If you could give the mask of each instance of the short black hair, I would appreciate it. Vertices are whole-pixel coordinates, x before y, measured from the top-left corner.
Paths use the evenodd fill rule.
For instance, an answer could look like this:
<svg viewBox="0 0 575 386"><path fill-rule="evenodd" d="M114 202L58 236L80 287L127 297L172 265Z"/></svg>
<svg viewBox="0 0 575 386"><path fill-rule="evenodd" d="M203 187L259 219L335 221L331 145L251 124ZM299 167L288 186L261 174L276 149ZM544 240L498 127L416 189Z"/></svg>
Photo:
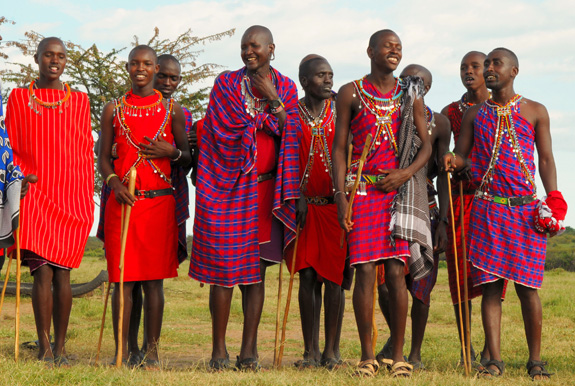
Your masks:
<svg viewBox="0 0 575 386"><path fill-rule="evenodd" d="M157 62L160 63L160 62L165 60L169 61L173 61L175 63L181 68L181 65L178 59L174 56L170 54L162 54L157 57Z"/></svg>
<svg viewBox="0 0 575 386"><path fill-rule="evenodd" d="M59 42L62 46L64 49L66 53L67 51L66 47L64 43L60 38L56 37L46 37L40 41L37 47L36 54L39 54L45 47L48 43L55 40Z"/></svg>
<svg viewBox="0 0 575 386"><path fill-rule="evenodd" d="M138 45L131 50L128 56L129 61L130 59L134 53L140 50L146 50L152 53L157 64L158 58L156 52L154 49L147 45Z"/></svg>
<svg viewBox="0 0 575 386"><path fill-rule="evenodd" d="M393 30L389 29L384 29L376 32L371 35L369 42L369 47L374 48L378 43L383 35L388 34L390 33L395 35L398 36Z"/></svg>
<svg viewBox="0 0 575 386"><path fill-rule="evenodd" d="M494 49L490 52L499 51L504 51L507 55L510 59L511 58L515 67L519 68L518 58L514 52L507 48L503 47L499 47Z"/></svg>
<svg viewBox="0 0 575 386"><path fill-rule="evenodd" d="M302 77L309 77L310 75L311 70L314 64L320 61L328 63L326 59L325 58L318 55L311 58L307 60L305 60L300 63L298 76L301 82Z"/></svg>

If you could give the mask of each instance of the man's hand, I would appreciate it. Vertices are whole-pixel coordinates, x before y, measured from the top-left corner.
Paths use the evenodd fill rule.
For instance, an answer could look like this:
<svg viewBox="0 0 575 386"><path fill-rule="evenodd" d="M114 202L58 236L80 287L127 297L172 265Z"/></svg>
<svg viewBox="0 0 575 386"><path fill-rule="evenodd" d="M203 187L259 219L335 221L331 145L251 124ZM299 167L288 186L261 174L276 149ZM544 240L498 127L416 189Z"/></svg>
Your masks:
<svg viewBox="0 0 575 386"><path fill-rule="evenodd" d="M266 75L256 72L251 78L251 83L261 95L269 101L279 99L278 95L274 85L270 78Z"/></svg>
<svg viewBox="0 0 575 386"><path fill-rule="evenodd" d="M376 182L375 185L376 188L384 192L388 193L396 190L412 177L405 169L378 169L380 173L385 174L385 178Z"/></svg>
<svg viewBox="0 0 575 386"><path fill-rule="evenodd" d="M140 143L139 146L144 149L139 152L147 158L160 158L167 157L171 159L177 158L179 153L177 149L173 145L166 141L160 136L158 140L154 140L146 136L143 138L150 142L148 143L150 144Z"/></svg>
<svg viewBox="0 0 575 386"><path fill-rule="evenodd" d="M452 153L445 153L442 158L442 162L443 170L444 170L451 173L455 171L455 166L456 158L454 154Z"/></svg>
<svg viewBox="0 0 575 386"><path fill-rule="evenodd" d="M446 224L444 221L440 221L436 229L433 242L434 246L434 253L436 254L440 253L445 252L447 245L447 239Z"/></svg>
<svg viewBox="0 0 575 386"><path fill-rule="evenodd" d="M33 174L28 174L30 175L26 175L22 182L20 196L21 201L24 198L28 192L29 188L29 183L35 183L39 180L37 176Z"/></svg>
<svg viewBox="0 0 575 386"><path fill-rule="evenodd" d="M187 137L190 149L192 149L196 147L197 145L197 139L196 126L194 125L192 129L187 133Z"/></svg>
<svg viewBox="0 0 575 386"><path fill-rule="evenodd" d="M301 195L300 194L300 198L297 200L296 205L296 224L299 224L300 229L304 228L307 216L308 209L307 204L307 202L305 196Z"/></svg>
<svg viewBox="0 0 575 386"><path fill-rule="evenodd" d="M116 200L119 204L125 204L133 206L136 200L134 196L130 194L129 190L126 186L122 184L120 178L114 177L109 181L108 185L113 189Z"/></svg>
<svg viewBox="0 0 575 386"><path fill-rule="evenodd" d="M352 230L354 223L347 219L348 201L346 195L342 193L334 195L337 206L338 214L338 221L341 228L347 232L349 232Z"/></svg>

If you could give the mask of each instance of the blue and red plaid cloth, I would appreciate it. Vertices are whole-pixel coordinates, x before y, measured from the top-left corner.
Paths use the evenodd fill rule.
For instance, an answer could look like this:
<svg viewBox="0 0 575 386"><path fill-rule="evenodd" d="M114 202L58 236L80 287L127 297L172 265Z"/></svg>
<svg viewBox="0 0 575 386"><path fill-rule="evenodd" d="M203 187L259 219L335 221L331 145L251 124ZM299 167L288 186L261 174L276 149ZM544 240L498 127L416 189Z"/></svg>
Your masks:
<svg viewBox="0 0 575 386"><path fill-rule="evenodd" d="M535 231L532 217L539 200L526 205L511 207L476 198L470 220L470 243L469 257L474 267L473 281L475 286L504 278L532 288L540 288L542 284L546 251L546 235ZM534 193L532 187L524 175L509 140L505 134L500 150L498 159L488 193L502 197L524 196ZM474 122L474 130L475 152L473 157L472 170L474 180L480 181L488 167L492 153L498 119L496 109L484 104L478 112ZM533 127L520 113L520 102L511 108L518 142L529 172L534 176L535 170L534 155L535 131Z"/></svg>
<svg viewBox="0 0 575 386"><path fill-rule="evenodd" d="M21 181L23 178L20 168L13 163L13 153L5 126L2 105L1 86L0 88L0 248L5 248L11 246L14 242L13 232L18 225L18 220L20 205L20 197Z"/></svg>
<svg viewBox="0 0 575 386"><path fill-rule="evenodd" d="M196 193L196 204L193 242L189 276L204 283L228 287L240 284L250 284L260 282L260 264L257 205L256 130L260 129L281 138L273 206L273 213L284 225L284 248L293 240L295 225L295 199L299 198L297 123L297 89L294 82L274 69L275 85L279 98L283 101L287 115L283 130L279 130L277 118L265 112L256 114L253 118L246 110L245 101L241 91L241 82L247 70L243 68L218 77L211 92L200 148Z"/></svg>
<svg viewBox="0 0 575 386"><path fill-rule="evenodd" d="M410 255L408 241L396 238L394 247L390 227L392 202L397 192L384 193L370 184L366 186L367 195L356 195L354 200L352 218L354 226L348 237L350 260L351 265L377 261L381 263L382 259L397 258L405 263ZM370 175L380 175L379 169L396 169L398 165L398 159L389 141L382 138L380 145L373 145L374 151L368 156L363 169L363 174ZM376 117L365 108L352 120L350 129L353 136L353 160L359 160L368 132L375 138L376 133ZM393 90L384 95L368 81L364 78L363 85L367 92L379 98L392 98ZM400 113L399 108L391 117L393 134L396 139L400 125ZM356 174L356 170L352 169L351 173Z"/></svg>

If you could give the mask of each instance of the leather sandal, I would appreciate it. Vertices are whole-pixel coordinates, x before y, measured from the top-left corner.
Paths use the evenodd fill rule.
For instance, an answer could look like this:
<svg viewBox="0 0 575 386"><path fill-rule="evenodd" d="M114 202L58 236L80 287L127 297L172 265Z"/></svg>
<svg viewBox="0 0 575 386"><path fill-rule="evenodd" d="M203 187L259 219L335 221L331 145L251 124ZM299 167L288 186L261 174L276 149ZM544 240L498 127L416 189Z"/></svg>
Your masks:
<svg viewBox="0 0 575 386"><path fill-rule="evenodd" d="M478 376L483 377L498 377L504 374L505 366L504 362L493 359L492 359L487 362L483 368L479 369L478 370ZM491 369L490 366L494 366L497 368L495 369Z"/></svg>
<svg viewBox="0 0 575 386"><path fill-rule="evenodd" d="M539 361L529 360L526 365L528 373L532 380L543 380L550 379L554 373L550 373L546 370L545 366L549 363L545 361ZM540 369L535 369L538 367Z"/></svg>
<svg viewBox="0 0 575 386"><path fill-rule="evenodd" d="M401 361L399 361L394 363L391 369L391 374L394 378L403 377L407 378L411 377L413 370L413 366L407 362Z"/></svg>
<svg viewBox="0 0 575 386"><path fill-rule="evenodd" d="M377 361L372 359L370 359L359 362L355 371L354 370L354 375L360 377L375 377L379 370L379 365Z"/></svg>

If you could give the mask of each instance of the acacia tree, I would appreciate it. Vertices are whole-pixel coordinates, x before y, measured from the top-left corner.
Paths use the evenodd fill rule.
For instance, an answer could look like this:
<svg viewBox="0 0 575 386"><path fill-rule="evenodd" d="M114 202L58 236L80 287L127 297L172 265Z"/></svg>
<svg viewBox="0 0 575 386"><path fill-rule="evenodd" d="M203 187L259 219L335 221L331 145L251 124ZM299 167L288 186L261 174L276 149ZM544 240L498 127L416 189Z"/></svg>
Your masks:
<svg viewBox="0 0 575 386"><path fill-rule="evenodd" d="M113 49L108 52L101 51L95 43L87 48L73 42L65 42L68 58L64 78L71 86L87 93L90 101L93 132L100 133L100 118L105 104L127 92L130 86L129 76L125 70L127 47ZM197 88L197 83L216 75L222 66L212 63L198 64L197 60L203 51L197 47L235 34L233 29L202 37L194 36L190 29L173 39L160 38L159 28L155 27L152 37L144 43L155 49L158 54L171 54L180 61L182 69L182 81L174 97L197 117L202 115L207 103L209 87ZM23 87L39 76L36 66L20 63L9 63L14 67L0 72L4 85L9 84ZM8 42L4 45L17 47L24 56L32 57L36 51L38 43L45 37L34 31L25 32L25 38L19 42ZM96 192L100 192L101 180L96 172ZM131 47L140 44L140 39L135 35ZM0 16L0 26L4 23L14 23ZM0 58L7 58L0 44ZM8 94L9 88L3 91Z"/></svg>

